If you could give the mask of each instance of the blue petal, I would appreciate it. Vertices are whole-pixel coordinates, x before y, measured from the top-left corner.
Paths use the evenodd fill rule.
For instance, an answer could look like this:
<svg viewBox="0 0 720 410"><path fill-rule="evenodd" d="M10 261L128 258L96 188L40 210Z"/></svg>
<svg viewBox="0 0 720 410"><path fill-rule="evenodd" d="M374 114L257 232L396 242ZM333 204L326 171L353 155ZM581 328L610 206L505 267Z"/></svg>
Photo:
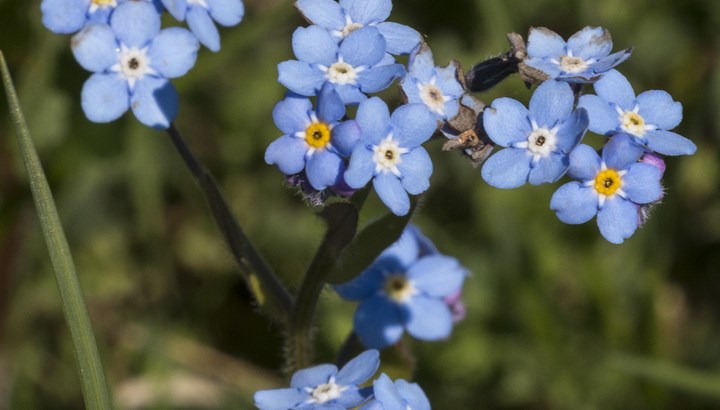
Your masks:
<svg viewBox="0 0 720 410"><path fill-rule="evenodd" d="M400 309L398 305L388 300L384 295L376 294L365 299L358 307L354 316L354 325L355 331L365 347L380 349L398 342L404 331Z"/></svg>
<svg viewBox="0 0 720 410"><path fill-rule="evenodd" d="M537 57L543 58L548 57L558 57L566 54L566 43L558 34L544 27L532 27L529 32L527 50L528 56L532 58Z"/></svg>
<svg viewBox="0 0 720 410"><path fill-rule="evenodd" d="M569 159L565 154L554 152L547 157L541 158L531 169L528 178L529 183L533 185L537 185L545 183L551 183L556 181L562 177L569 167Z"/></svg>
<svg viewBox="0 0 720 410"><path fill-rule="evenodd" d="M376 65L385 56L386 44L384 39L377 28L368 26L354 31L345 38L340 46L339 54L343 59L347 63L354 67L370 67Z"/></svg>
<svg viewBox="0 0 720 410"><path fill-rule="evenodd" d="M332 84L337 92L345 105L356 105L364 101L368 98L363 92L361 92L357 85L344 84L342 85L336 84Z"/></svg>
<svg viewBox="0 0 720 410"><path fill-rule="evenodd" d="M563 120L569 116L573 109L574 99L574 95L570 86L565 82L552 80L548 80L539 85L532 96L529 105L530 118L536 121L539 126L550 128L554 127L558 122Z"/></svg>
<svg viewBox="0 0 720 410"><path fill-rule="evenodd" d="M360 388L353 386L348 386L350 387L343 391L337 399L333 400L333 404L338 405L337 409L340 410L353 409L367 401L373 394L373 390L371 386Z"/></svg>
<svg viewBox="0 0 720 410"><path fill-rule="evenodd" d="M392 173L386 172L381 172L380 174L376 175L373 181L373 186L381 201L396 215L400 216L405 215L409 212L410 206L410 201L407 193L401 183L400 179Z"/></svg>
<svg viewBox="0 0 720 410"><path fill-rule="evenodd" d="M395 382L395 385L400 395L407 403L407 407L413 410L430 410L431 406L429 401L423 391L417 383L410 383L404 380L400 379Z"/></svg>
<svg viewBox="0 0 720 410"><path fill-rule="evenodd" d="M662 171L658 168L652 165L643 163L632 164L627 173L622 178L622 190L627 194L627 198L638 204L645 204L659 200L663 196L662 187L660 183L662 176Z"/></svg>
<svg viewBox="0 0 720 410"><path fill-rule="evenodd" d="M360 410L384 410L386 409L380 402L375 399L373 399L362 407L361 406Z"/></svg>
<svg viewBox="0 0 720 410"><path fill-rule="evenodd" d="M278 66L278 82L292 91L298 94L306 96L314 96L326 80L322 72L317 68L307 63L294 60L281 62Z"/></svg>
<svg viewBox="0 0 720 410"><path fill-rule="evenodd" d="M103 123L112 121L118 118L128 110L130 103L127 81L120 77L115 73L109 74L95 73L84 84L81 95L81 105L86 115L91 121Z"/></svg>
<svg viewBox="0 0 720 410"><path fill-rule="evenodd" d="M255 393L253 398L256 407L260 410L285 410L294 408L298 405L309 399L309 394L306 392L296 388L283 388L285 389L262 390Z"/></svg>
<svg viewBox="0 0 720 410"><path fill-rule="evenodd" d="M377 350L372 349L365 351L345 364L338 373L336 379L336 383L343 385L358 385L364 382L374 375L378 369L380 364L379 353Z"/></svg>
<svg viewBox="0 0 720 410"><path fill-rule="evenodd" d="M352 21L366 25L370 23L376 23L384 21L389 17L392 7L391 0L340 0L340 5L350 16Z"/></svg>
<svg viewBox="0 0 720 410"><path fill-rule="evenodd" d="M557 150L568 154L579 142L585 133L587 129L589 121L587 111L582 108L578 108L564 121L557 132Z"/></svg>
<svg viewBox="0 0 720 410"><path fill-rule="evenodd" d="M244 15L244 3L240 0L206 0L208 5L211 17L219 24L226 27L237 25L241 22Z"/></svg>
<svg viewBox="0 0 720 410"><path fill-rule="evenodd" d="M572 51L573 55L581 58L585 60L592 58L596 60L607 56L612 49L612 40L609 31L600 27L593 28L588 26L573 35L568 39L567 48Z"/></svg>
<svg viewBox="0 0 720 410"><path fill-rule="evenodd" d="M553 194L550 204L550 208L556 212L558 218L563 222L569 224L581 224L586 222L593 218L598 212L598 196L593 187L583 186L581 183L574 181L563 185Z"/></svg>
<svg viewBox="0 0 720 410"><path fill-rule="evenodd" d="M305 167L305 156L308 150L307 145L303 139L298 138L288 135L283 135L269 145L265 153L265 162L271 165L276 163L282 173L288 175L293 175L302 171Z"/></svg>
<svg viewBox="0 0 720 410"><path fill-rule="evenodd" d="M435 74L435 66L431 49L424 43L419 48L410 55L408 62L409 72L410 76L415 78L421 83L429 83Z"/></svg>
<svg viewBox="0 0 720 410"><path fill-rule="evenodd" d="M43 0L41 4L42 20L44 26L54 33L63 34L68 34L76 32L83 28L87 19L87 14L90 4L90 0Z"/></svg>
<svg viewBox="0 0 720 410"><path fill-rule="evenodd" d="M648 148L660 154L672 156L681 155L691 155L695 153L697 148L695 144L690 140L674 132L659 130L655 130L653 131L647 131L644 137L646 139Z"/></svg>
<svg viewBox="0 0 720 410"><path fill-rule="evenodd" d="M331 83L325 83L320 92L318 99L318 118L323 121L329 124L340 120L345 114L345 106Z"/></svg>
<svg viewBox="0 0 720 410"><path fill-rule="evenodd" d="M383 252L377 260L377 263L382 264L386 274L391 274L404 271L413 263L417 260L420 252L420 244L417 229L413 230L409 224L401 235L399 239Z"/></svg>
<svg viewBox="0 0 720 410"><path fill-rule="evenodd" d="M601 79L594 83L594 88L597 95L608 102L618 104L624 110L630 110L634 108L635 99L635 95L631 85L627 79L616 70L611 70L604 74Z"/></svg>
<svg viewBox="0 0 720 410"><path fill-rule="evenodd" d="M529 113L527 109L518 101L508 98L500 98L493 101L491 107L483 112L483 122L484 128L490 139L497 144L501 146L506 147L513 143L527 140L529 134L532 130L528 117Z"/></svg>
<svg viewBox="0 0 720 410"><path fill-rule="evenodd" d="M187 0L161 0L164 7L176 20L181 21L185 21L186 14L188 7Z"/></svg>
<svg viewBox="0 0 720 410"><path fill-rule="evenodd" d="M388 65L376 66L360 72L358 76L358 80L361 90L366 93L373 93L381 91L390 86L395 79L401 77L405 72L404 66L400 64L392 64Z"/></svg>
<svg viewBox="0 0 720 410"><path fill-rule="evenodd" d="M607 101L595 95L584 95L580 97L578 106L587 110L589 118L589 128L592 132L603 135L607 135L615 131L620 126L618 112Z"/></svg>
<svg viewBox="0 0 720 410"><path fill-rule="evenodd" d="M206 8L196 5L191 5L186 15L187 23L190 29L197 37L200 42L211 51L216 52L220 50L220 36L218 30L210 16Z"/></svg>
<svg viewBox="0 0 720 410"><path fill-rule="evenodd" d="M383 22L376 25L386 42L386 51L391 54L398 55L409 54L421 41L421 37L420 33L410 27L402 24L391 22Z"/></svg>
<svg viewBox="0 0 720 410"><path fill-rule="evenodd" d="M407 277L411 280L417 289L422 291L426 295L438 298L444 297L458 290L461 286L468 272L459 264L457 259L444 255L436 254L422 257L415 263L411 265L407 273Z"/></svg>
<svg viewBox="0 0 720 410"><path fill-rule="evenodd" d="M552 62L544 58L535 57L533 58L527 58L522 62L526 65L536 69L544 73L551 79L559 78L563 73L558 64Z"/></svg>
<svg viewBox="0 0 720 410"><path fill-rule="evenodd" d="M418 339L423 340L434 340L445 339L450 335L452 328L452 316L448 307L442 300L423 296L414 296L406 306L409 312L409 318L406 327L409 334Z"/></svg>
<svg viewBox="0 0 720 410"><path fill-rule="evenodd" d="M626 134L617 134L608 140L602 151L602 158L608 167L618 170L623 170L639 160L644 151L642 147L635 143L631 137Z"/></svg>
<svg viewBox="0 0 720 410"><path fill-rule="evenodd" d="M313 187L318 190L322 190L338 183L345 170L344 162L338 155L326 149L316 151L307 159L306 172L308 180Z"/></svg>
<svg viewBox="0 0 720 410"><path fill-rule="evenodd" d="M319 64L328 67L337 61L338 57L338 47L336 42L327 31L317 26L310 26L305 28L301 27L297 28L293 34L292 41L293 50L298 60L312 64Z"/></svg>
<svg viewBox="0 0 720 410"><path fill-rule="evenodd" d="M638 113L644 120L648 124L656 125L660 130L669 130L675 128L682 121L682 106L680 102L674 101L669 93L659 90L652 90L641 93L637 98L639 109Z"/></svg>
<svg viewBox="0 0 720 410"><path fill-rule="evenodd" d="M570 166L567 173L573 178L583 181L594 180L601 167L601 160L594 148L584 144L582 144L573 149L569 156Z"/></svg>
<svg viewBox="0 0 720 410"><path fill-rule="evenodd" d="M424 104L405 104L396 109L391 116L390 120L394 135L394 139L398 141L401 147L410 148L418 147L432 136L438 126L436 118L428 109Z"/></svg>
<svg viewBox="0 0 720 410"><path fill-rule="evenodd" d="M344 157L349 157L360 139L362 132L358 123L354 120L349 120L339 124L332 129L332 138L331 142L333 147L337 150L340 155Z"/></svg>
<svg viewBox="0 0 720 410"><path fill-rule="evenodd" d="M165 129L169 127L171 122L175 119L178 113L179 103L177 92L174 86L166 79L146 76L137 81L131 95L131 107L133 112L139 121L150 127L158 129Z"/></svg>
<svg viewBox="0 0 720 410"><path fill-rule="evenodd" d="M334 286L335 291L339 294L341 298L348 300L363 300L382 289L384 282L384 267L382 261L378 260L351 281L343 284Z"/></svg>
<svg viewBox="0 0 720 410"><path fill-rule="evenodd" d="M397 388L390 378L383 372L373 383L373 387L375 399L382 404L381 410L406 410L407 405L401 396Z"/></svg>
<svg viewBox="0 0 720 410"><path fill-rule="evenodd" d="M633 50L631 48L622 50L612 54L590 65L590 69L595 73L604 73L609 70L613 68L626 60L631 56Z"/></svg>
<svg viewBox="0 0 720 410"><path fill-rule="evenodd" d="M161 31L157 37L153 40L148 51L148 55L151 67L155 70L162 76L168 78L175 78L184 75L194 66L199 48L199 44L196 38L188 31L181 28L173 27Z"/></svg>
<svg viewBox="0 0 720 410"><path fill-rule="evenodd" d="M362 129L363 135L363 142L369 143L374 145L378 144L381 140L385 139L390 131L390 115L388 107L384 101L377 97L373 97L360 104L357 112L356 119Z"/></svg>
<svg viewBox="0 0 720 410"><path fill-rule="evenodd" d="M432 174L433 168L431 159L426 150L422 147L418 147L401 156L402 160L398 165L401 175L401 181L402 185L407 192L413 195L417 195L427 190L430 186L429 179Z"/></svg>
<svg viewBox="0 0 720 410"><path fill-rule="evenodd" d="M506 189L515 188L523 185L528 179L532 157L526 149L506 148L491 156L484 164L481 173L484 180L493 187Z"/></svg>
<svg viewBox="0 0 720 410"><path fill-rule="evenodd" d="M110 23L119 40L128 47L137 47L142 48L160 32L160 16L152 4L148 2L140 1L126 1L118 6L113 13Z"/></svg>
<svg viewBox="0 0 720 410"><path fill-rule="evenodd" d="M373 152L361 143L358 143L351 155L348 168L344 175L345 182L352 188L357 189L363 188L370 180L374 176L375 163L373 156Z"/></svg>
<svg viewBox="0 0 720 410"><path fill-rule="evenodd" d="M338 370L336 366L331 364L322 364L310 368L302 369L294 373L291 380L290 386L294 388L300 388L309 387L313 388L328 382L330 378L336 375Z"/></svg>
<svg viewBox="0 0 720 410"><path fill-rule="evenodd" d="M80 65L87 70L93 72L99 72L107 69L118 62L117 43L115 35L110 27L104 24L93 24L86 27L72 37L71 45L73 54Z"/></svg>
<svg viewBox="0 0 720 410"><path fill-rule="evenodd" d="M638 225L638 206L635 204L616 195L615 197L606 199L603 207L599 211L597 217L597 223L601 233L609 242L619 244L634 233Z"/></svg>
<svg viewBox="0 0 720 410"><path fill-rule="evenodd" d="M456 62L452 61L446 68L437 68L437 81L436 85L442 90L445 95L455 98L458 98L463 95L465 91L457 79L458 71L458 67Z"/></svg>
<svg viewBox="0 0 720 410"><path fill-rule="evenodd" d="M289 95L275 105L272 115L276 126L285 134L292 134L296 132L304 132L311 122L310 114L312 110L312 104L309 99L293 95Z"/></svg>
<svg viewBox="0 0 720 410"><path fill-rule="evenodd" d="M335 0L298 0L295 5L304 17L313 24L317 25L325 29L338 30L342 29L345 25L345 19L340 5Z"/></svg>

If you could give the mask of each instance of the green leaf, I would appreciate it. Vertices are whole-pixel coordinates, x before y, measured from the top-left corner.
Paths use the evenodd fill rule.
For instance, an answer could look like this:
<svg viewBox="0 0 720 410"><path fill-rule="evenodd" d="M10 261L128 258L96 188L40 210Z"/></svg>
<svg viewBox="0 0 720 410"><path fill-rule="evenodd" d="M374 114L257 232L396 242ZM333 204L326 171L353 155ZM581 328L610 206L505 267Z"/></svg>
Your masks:
<svg viewBox="0 0 720 410"><path fill-rule="evenodd" d="M58 215L50 189L18 101L17 95L3 54L0 51L0 69L20 149L27 172L39 220L50 255L62 301L64 313L71 335L87 409L107 409L111 408L109 395L98 351L87 310L80 287L71 253Z"/></svg>

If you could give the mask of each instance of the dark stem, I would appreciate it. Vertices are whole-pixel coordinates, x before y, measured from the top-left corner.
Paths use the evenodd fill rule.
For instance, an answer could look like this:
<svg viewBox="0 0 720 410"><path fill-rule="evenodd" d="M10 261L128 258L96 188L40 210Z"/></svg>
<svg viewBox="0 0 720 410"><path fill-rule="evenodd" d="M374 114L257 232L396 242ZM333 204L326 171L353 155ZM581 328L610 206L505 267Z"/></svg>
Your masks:
<svg viewBox="0 0 720 410"><path fill-rule="evenodd" d="M363 348L357 335L353 330L350 333L339 349L335 365L339 368L341 368L355 356L360 353Z"/></svg>

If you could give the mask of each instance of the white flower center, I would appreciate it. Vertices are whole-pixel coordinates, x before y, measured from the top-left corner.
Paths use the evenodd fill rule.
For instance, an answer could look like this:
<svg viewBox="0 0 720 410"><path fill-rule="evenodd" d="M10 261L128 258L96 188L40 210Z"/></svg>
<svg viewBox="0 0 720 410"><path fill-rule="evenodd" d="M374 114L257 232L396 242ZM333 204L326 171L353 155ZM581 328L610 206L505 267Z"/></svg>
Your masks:
<svg viewBox="0 0 720 410"><path fill-rule="evenodd" d="M384 292L390 299L398 303L402 303L406 302L418 293L413 283L401 274L394 274L386 278L384 286Z"/></svg>
<svg viewBox="0 0 720 410"><path fill-rule="evenodd" d="M151 75L156 73L150 66L150 59L147 55L147 47L141 49L136 47L129 48L121 43L119 54L118 52L118 63L112 66L111 70L119 73L128 80L130 87L132 88L137 80L149 74Z"/></svg>
<svg viewBox="0 0 720 410"><path fill-rule="evenodd" d="M359 70L341 60L331 65L327 70L324 77L329 81L336 84L344 85L348 84L353 85L356 83L359 71Z"/></svg>
<svg viewBox="0 0 720 410"><path fill-rule="evenodd" d="M589 68L589 64L586 61L579 57L567 56L563 56L560 61L560 67L564 72L571 73L577 73L585 71Z"/></svg>
<svg viewBox="0 0 720 410"><path fill-rule="evenodd" d="M311 402L315 403L322 404L335 399L339 398L342 394L342 392L346 390L348 386L343 386L336 384L332 378L329 382L325 384L321 384L311 391Z"/></svg>
<svg viewBox="0 0 720 410"><path fill-rule="evenodd" d="M375 171L376 173L383 172L391 172L400 178L400 172L397 166L402 162L401 155L410 151L406 148L400 147L397 141L394 142L392 132L379 145L373 146L374 156L374 160L376 164Z"/></svg>
<svg viewBox="0 0 720 410"><path fill-rule="evenodd" d="M435 77L429 83L425 84L418 83L419 93L421 99L426 106L439 115L444 116L445 114L445 102L449 101L451 97L444 96L441 89L435 85Z"/></svg>
<svg viewBox="0 0 720 410"><path fill-rule="evenodd" d="M655 127L651 125L646 125L644 118L638 114L639 106L636 105L633 110L624 111L619 106L617 109L619 116L620 125L623 131L636 136L641 137L649 130L655 129Z"/></svg>
<svg viewBox="0 0 720 410"><path fill-rule="evenodd" d="M527 148L534 156L541 157L546 157L555 150L557 143L556 129L536 128L529 134L527 141Z"/></svg>

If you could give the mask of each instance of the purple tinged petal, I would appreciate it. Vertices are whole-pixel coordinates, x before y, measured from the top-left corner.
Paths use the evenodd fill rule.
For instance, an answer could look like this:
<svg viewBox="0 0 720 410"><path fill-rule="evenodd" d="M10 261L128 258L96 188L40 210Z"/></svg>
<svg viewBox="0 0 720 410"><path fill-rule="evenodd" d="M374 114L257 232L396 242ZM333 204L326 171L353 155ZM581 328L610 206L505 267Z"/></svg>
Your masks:
<svg viewBox="0 0 720 410"><path fill-rule="evenodd" d="M137 81L131 95L131 107L133 112L140 122L150 127L158 129L165 129L169 127L171 122L176 118L179 108L179 101L176 89L167 79L146 76Z"/></svg>
<svg viewBox="0 0 720 410"><path fill-rule="evenodd" d="M304 132L311 122L310 114L312 111L312 102L307 98L293 95L289 95L275 105L272 115L276 126L285 134L292 134L296 132Z"/></svg>
<svg viewBox="0 0 720 410"><path fill-rule="evenodd" d="M153 40L148 52L151 67L162 76L168 78L176 78L184 75L194 66L199 48L199 44L196 38L188 31L184 29L173 27L161 31L157 37Z"/></svg>
<svg viewBox="0 0 720 410"><path fill-rule="evenodd" d="M245 11L243 2L240 0L206 0L208 5L211 17L219 24L226 27L237 25L241 22Z"/></svg>
<svg viewBox="0 0 720 410"><path fill-rule="evenodd" d="M354 315L354 329L364 346L368 348L373 348L380 349L393 344L397 342L403 334L404 330L400 306L388 300L383 294L377 294L367 298L360 303Z"/></svg>
<svg viewBox="0 0 720 410"><path fill-rule="evenodd" d="M598 96L608 102L618 104L624 110L630 110L634 108L635 100L635 94L629 81L621 74L616 70L611 70L604 74L601 79L594 83L594 90Z"/></svg>
<svg viewBox="0 0 720 410"><path fill-rule="evenodd" d="M589 128L592 132L603 135L607 135L616 131L620 124L618 112L613 108L609 102L595 95L584 95L580 97L578 107L586 109L589 117Z"/></svg>
<svg viewBox="0 0 720 410"><path fill-rule="evenodd" d="M574 99L574 95L570 86L565 82L552 80L548 80L539 85L532 96L529 105L530 118L536 121L539 126L550 128L554 127L558 122L563 120L569 116L573 109Z"/></svg>
<svg viewBox="0 0 720 410"><path fill-rule="evenodd" d="M391 54L398 55L408 54L420 43L422 38L419 32L405 25L392 22L382 22L376 26L386 41L386 51Z"/></svg>
<svg viewBox="0 0 720 410"><path fill-rule="evenodd" d="M574 181L563 185L553 194L550 204L550 208L556 212L558 218L563 222L569 224L581 224L586 222L593 218L598 212L598 196L593 187L583 186L581 183Z"/></svg>
<svg viewBox="0 0 720 410"><path fill-rule="evenodd" d="M395 384L401 396L407 403L408 408L415 410L430 410L431 408L430 402L420 387L417 383L410 383L404 380L400 379L395 382Z"/></svg>
<svg viewBox="0 0 720 410"><path fill-rule="evenodd" d="M325 83L320 92L318 99L318 109L317 113L320 120L329 124L340 120L345 114L345 106L340 97L334 88L331 83Z"/></svg>
<svg viewBox="0 0 720 410"><path fill-rule="evenodd" d="M423 296L414 296L406 306L409 313L409 318L406 327L409 334L418 339L423 340L438 340L447 338L450 334L452 329L452 315L448 307L442 300Z"/></svg>
<svg viewBox="0 0 720 410"><path fill-rule="evenodd" d="M436 118L428 109L424 104L405 104L396 109L391 116L390 122L393 129L394 139L398 141L401 147L410 148L417 147L428 140L434 133L438 126Z"/></svg>
<svg viewBox="0 0 720 410"><path fill-rule="evenodd" d="M41 4L42 20L44 26L54 33L63 34L68 34L76 32L83 28L87 20L87 14L90 4L90 0L43 0Z"/></svg>
<svg viewBox="0 0 720 410"><path fill-rule="evenodd" d="M373 97L359 104L356 120L359 124L363 133L363 142L373 144L378 144L381 140L385 139L390 131L390 113L388 107L384 101L377 97Z"/></svg>
<svg viewBox="0 0 720 410"><path fill-rule="evenodd" d="M338 370L336 366L331 364L321 364L313 367L302 369L294 373L291 379L290 386L293 388L316 387L322 384L326 384L329 380L329 379L337 374Z"/></svg>
<svg viewBox="0 0 720 410"><path fill-rule="evenodd" d="M188 7L187 0L162 0L162 3L165 8L173 17L179 21L184 21Z"/></svg>
<svg viewBox="0 0 720 410"><path fill-rule="evenodd" d="M695 153L697 148L695 144L690 140L674 132L661 130L647 131L644 137L646 139L648 148L660 154L672 156L681 155L691 155Z"/></svg>
<svg viewBox="0 0 720 410"><path fill-rule="evenodd" d="M640 145L636 144L630 136L626 134L617 134L608 140L602 151L602 159L608 167L618 170L623 170L627 168L632 164L637 162L643 154L644 150Z"/></svg>
<svg viewBox="0 0 720 410"><path fill-rule="evenodd" d="M305 156L308 150L307 145L303 139L298 138L288 135L283 135L269 145L265 153L265 162L270 165L276 164L282 173L286 175L293 175L302 171L305 167Z"/></svg>
<svg viewBox="0 0 720 410"><path fill-rule="evenodd" d="M345 170L345 166L343 160L336 154L326 149L316 151L307 159L306 172L308 180L314 189L318 190L322 190L339 182Z"/></svg>
<svg viewBox="0 0 720 410"><path fill-rule="evenodd" d="M218 52L220 49L220 36L218 30L210 16L208 10L203 7L196 5L191 5L186 15L188 27L196 35L198 40L206 47L213 52Z"/></svg>
<svg viewBox="0 0 720 410"><path fill-rule="evenodd" d="M628 49L622 50L605 57L594 63L590 65L591 70L596 73L604 73L609 70L620 64L626 60L631 56L633 49L629 47Z"/></svg>
<svg viewBox="0 0 720 410"><path fill-rule="evenodd" d="M407 192L413 195L418 195L428 189L430 185L429 180L433 170L432 162L426 150L422 147L418 147L401 156L402 160L398 165L401 175L401 181L402 185Z"/></svg>
<svg viewBox="0 0 720 410"><path fill-rule="evenodd" d="M93 24L87 26L72 37L71 44L73 54L78 63L87 70L93 72L99 72L107 69L118 62L117 43L115 35L111 28L104 24Z"/></svg>
<svg viewBox="0 0 720 410"><path fill-rule="evenodd" d="M492 155L484 164L481 173L484 180L490 185L497 188L507 189L519 187L526 183L529 175L532 158L527 149L507 148Z"/></svg>
<svg viewBox="0 0 720 410"><path fill-rule="evenodd" d="M292 91L298 94L306 96L314 96L321 87L326 81L322 72L317 68L307 63L301 61L291 60L282 62L278 66L278 82Z"/></svg>
<svg viewBox="0 0 720 410"><path fill-rule="evenodd" d="M363 300L382 289L384 282L384 271L385 273L384 263L379 259L355 278L348 282L343 284L334 286L335 291L345 300Z"/></svg>
<svg viewBox="0 0 720 410"><path fill-rule="evenodd" d="M340 0L340 5L350 16L353 22L360 23L364 25L385 21L389 17L392 7L391 0Z"/></svg>
<svg viewBox="0 0 720 410"><path fill-rule="evenodd" d="M652 90L641 93L637 98L639 109L638 113L644 120L646 124L651 124L656 126L661 130L670 130L676 127L682 121L682 106L680 102L674 101L669 93L661 90Z"/></svg>
<svg viewBox="0 0 720 410"><path fill-rule="evenodd" d="M527 49L529 57L533 58L537 57L542 58L549 58L561 56L566 54L566 42L556 33L544 27L532 27L529 32Z"/></svg>
<svg viewBox="0 0 720 410"><path fill-rule="evenodd" d="M662 187L660 183L662 176L662 171L655 166L643 163L632 164L627 173L622 178L622 189L626 194L628 199L638 204L645 204L659 200L663 194Z"/></svg>
<svg viewBox="0 0 720 410"><path fill-rule="evenodd" d="M387 172L381 172L380 174L376 175L373 181L373 186L378 196L381 200L395 215L402 216L408 214L410 207L410 200L406 191L398 177L391 173Z"/></svg>
<svg viewBox="0 0 720 410"><path fill-rule="evenodd" d="M584 181L594 180L601 167L601 160L594 148L584 144L581 144L571 151L569 158L570 164L568 171L570 177Z"/></svg>
<svg viewBox="0 0 720 410"><path fill-rule="evenodd" d="M528 182L533 185L537 185L545 183L551 183L556 181L564 175L569 166L569 159L565 154L554 152L547 157L541 158L530 170L528 178Z"/></svg>
<svg viewBox="0 0 720 410"><path fill-rule="evenodd" d="M292 41L292 46L295 56L301 61L312 64L320 64L328 67L337 61L338 55L338 47L336 42L327 31L317 26L310 26L305 28L301 27L297 28L293 34Z"/></svg>
<svg viewBox="0 0 720 410"><path fill-rule="evenodd" d="M331 142L333 146L342 157L349 157L360 139L362 132L358 123L354 120L349 120L339 124L332 129L332 138Z"/></svg>
<svg viewBox="0 0 720 410"><path fill-rule="evenodd" d="M458 290L461 286L467 274L467 272L459 263L455 258L439 254L435 254L422 257L408 268L407 276L413 283L417 289L422 291L426 295L437 298L442 298Z"/></svg>
<svg viewBox="0 0 720 410"><path fill-rule="evenodd" d="M401 64L391 64L372 67L359 73L358 80L361 90L366 93L373 93L381 91L390 86L394 80L400 77L405 73L405 67Z"/></svg>
<svg viewBox="0 0 720 410"><path fill-rule="evenodd" d="M282 388L284 389L262 390L255 393L253 398L256 407L261 410L285 410L294 408L298 405L309 399L309 394L301 389L293 388Z"/></svg>
<svg viewBox="0 0 720 410"><path fill-rule="evenodd" d="M81 95L81 104L86 116L93 122L106 123L114 120L118 118L128 110L130 103L127 81L114 73L110 74L95 73L84 84Z"/></svg>
<svg viewBox="0 0 720 410"><path fill-rule="evenodd" d="M373 156L373 152L366 147L362 143L358 143L351 155L349 165L344 175L345 182L353 189L359 189L364 187L374 175L375 163Z"/></svg>
<svg viewBox="0 0 720 410"><path fill-rule="evenodd" d="M356 30L351 33L345 38L340 46L339 55L343 58L345 62L356 68L364 66L370 67L375 65L382 60L385 55L386 49L386 44L384 39L377 28L368 26Z"/></svg>
<svg viewBox="0 0 720 410"><path fill-rule="evenodd" d="M592 58L597 60L607 56L612 49L613 44L609 31L601 27L590 27L588 26L573 35L568 39L567 48L572 51L573 55L581 58L587 60Z"/></svg>
<svg viewBox="0 0 720 410"><path fill-rule="evenodd" d="M342 29L345 25L345 19L340 5L335 0L298 0L295 4L296 7L305 18L313 24L317 25L325 29L336 30Z"/></svg>
<svg viewBox="0 0 720 410"><path fill-rule="evenodd" d="M638 207L637 205L618 196L606 199L603 207L599 211L597 217L597 223L601 233L610 243L619 244L634 233L638 226Z"/></svg>
<svg viewBox="0 0 720 410"><path fill-rule="evenodd" d="M343 385L358 385L364 382L374 375L378 369L380 364L379 351L372 349L363 352L343 366L338 373L336 379L336 383Z"/></svg>
<svg viewBox="0 0 720 410"><path fill-rule="evenodd" d="M506 147L513 143L518 142L525 141L532 129L529 119L529 111L519 102L509 98L499 98L494 100L490 108L483 111L483 124L486 132L491 140L502 147Z"/></svg>
<svg viewBox="0 0 720 410"><path fill-rule="evenodd" d="M110 24L120 41L128 47L137 47L142 48L160 32L160 16L155 8L151 3L142 1L127 1L119 5L112 14Z"/></svg>

